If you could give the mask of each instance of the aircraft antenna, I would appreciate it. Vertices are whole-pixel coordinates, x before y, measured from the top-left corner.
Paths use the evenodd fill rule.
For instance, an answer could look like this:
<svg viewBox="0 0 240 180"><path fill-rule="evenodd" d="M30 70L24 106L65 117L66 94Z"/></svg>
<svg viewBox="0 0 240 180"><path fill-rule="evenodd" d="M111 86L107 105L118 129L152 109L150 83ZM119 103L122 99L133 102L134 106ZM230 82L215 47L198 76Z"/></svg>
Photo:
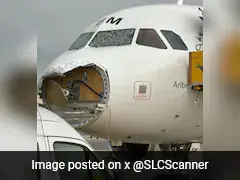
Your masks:
<svg viewBox="0 0 240 180"><path fill-rule="evenodd" d="M179 5L183 5L183 0L178 0L177 4Z"/></svg>

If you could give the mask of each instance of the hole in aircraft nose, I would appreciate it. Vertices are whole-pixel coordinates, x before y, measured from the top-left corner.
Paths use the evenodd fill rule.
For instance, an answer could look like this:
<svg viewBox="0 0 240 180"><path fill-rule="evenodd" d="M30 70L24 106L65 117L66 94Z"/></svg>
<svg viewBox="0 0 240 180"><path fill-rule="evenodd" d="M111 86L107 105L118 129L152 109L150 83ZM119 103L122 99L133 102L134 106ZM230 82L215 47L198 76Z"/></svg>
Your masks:
<svg viewBox="0 0 240 180"><path fill-rule="evenodd" d="M42 95L44 103L53 111L63 118L75 127L79 127L87 124L97 119L104 111L97 106L100 104L107 104L109 97L109 92L110 86L108 76L106 71L96 65L89 66L79 67L65 73L61 77L60 75L54 76L45 77L43 84L43 91Z"/></svg>

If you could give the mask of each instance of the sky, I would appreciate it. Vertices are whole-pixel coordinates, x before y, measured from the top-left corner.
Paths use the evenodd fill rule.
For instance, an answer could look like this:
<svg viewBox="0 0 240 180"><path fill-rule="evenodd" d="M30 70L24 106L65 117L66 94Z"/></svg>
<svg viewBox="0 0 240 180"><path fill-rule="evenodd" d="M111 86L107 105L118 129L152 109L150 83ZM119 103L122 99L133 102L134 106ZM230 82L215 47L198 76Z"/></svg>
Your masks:
<svg viewBox="0 0 240 180"><path fill-rule="evenodd" d="M69 48L71 44L75 41L82 31L94 22L98 20L102 17L110 13L129 7L150 4L171 3L175 3L178 1L176 0L112 0L69 0L51 0L47 2L41 1L41 3L34 6L35 10L34 14L38 21L37 27L38 41L38 79L50 62ZM183 4L199 5L203 5L202 0L185 0Z"/></svg>

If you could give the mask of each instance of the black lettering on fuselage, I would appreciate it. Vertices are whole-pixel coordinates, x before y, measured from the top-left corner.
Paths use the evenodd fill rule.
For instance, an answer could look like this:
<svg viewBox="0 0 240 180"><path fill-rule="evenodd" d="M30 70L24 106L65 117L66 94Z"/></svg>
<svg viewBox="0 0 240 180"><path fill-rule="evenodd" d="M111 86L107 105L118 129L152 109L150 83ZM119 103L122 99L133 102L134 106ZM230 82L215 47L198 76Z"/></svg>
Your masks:
<svg viewBox="0 0 240 180"><path fill-rule="evenodd" d="M106 22L107 23L109 23L117 25L122 21L122 18L115 19L115 17L113 17L109 18Z"/></svg>
<svg viewBox="0 0 240 180"><path fill-rule="evenodd" d="M105 20L106 18L99 20L96 25L97 26L101 25Z"/></svg>
<svg viewBox="0 0 240 180"><path fill-rule="evenodd" d="M179 82L175 81L173 87L173 88L184 89L190 89L191 88L190 85L186 84L183 82Z"/></svg>

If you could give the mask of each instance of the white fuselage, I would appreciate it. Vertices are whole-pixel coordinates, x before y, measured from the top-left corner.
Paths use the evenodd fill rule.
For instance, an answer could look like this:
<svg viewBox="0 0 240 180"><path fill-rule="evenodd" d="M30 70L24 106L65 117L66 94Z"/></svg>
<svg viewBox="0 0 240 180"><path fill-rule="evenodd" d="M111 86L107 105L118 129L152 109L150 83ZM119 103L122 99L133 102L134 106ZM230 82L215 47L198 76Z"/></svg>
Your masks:
<svg viewBox="0 0 240 180"><path fill-rule="evenodd" d="M203 99L201 93L197 100L198 93L188 88L188 75L189 51L196 51L195 46L200 42L196 39L201 23L197 7L189 7L170 5L160 5L156 6L142 7L118 12L106 17L119 17L123 18L122 22L117 26L109 24L101 24L95 33L106 30L119 29L135 28L135 34L131 45L126 46L93 48L88 46L89 43L83 48L79 50L67 51L55 60L48 68L58 65L63 67L78 61L87 61L98 64L106 69L109 77L110 85L110 95L107 107L102 115L97 120L90 124L83 127L82 131L95 136L112 140L121 140L126 142L143 143L176 143L197 141L201 141L202 133L202 107ZM159 49L135 44L139 29L149 28L155 29L167 47L167 49ZM183 40L188 48L188 51L176 50L172 49L168 42L161 33L160 30L171 30L177 33ZM144 83L147 87L147 95L141 98L135 88Z"/></svg>

